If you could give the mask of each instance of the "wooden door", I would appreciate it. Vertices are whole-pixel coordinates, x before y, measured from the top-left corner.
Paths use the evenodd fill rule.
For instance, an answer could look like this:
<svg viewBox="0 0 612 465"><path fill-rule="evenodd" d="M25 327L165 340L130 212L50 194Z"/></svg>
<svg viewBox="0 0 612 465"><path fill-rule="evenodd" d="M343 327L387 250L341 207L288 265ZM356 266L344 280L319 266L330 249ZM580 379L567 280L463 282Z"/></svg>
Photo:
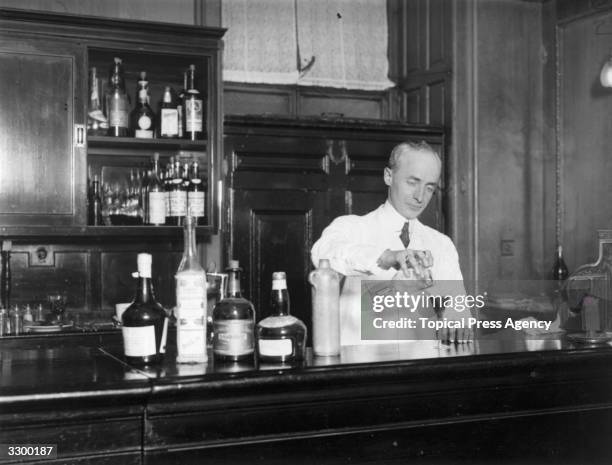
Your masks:
<svg viewBox="0 0 612 465"><path fill-rule="evenodd" d="M0 33L0 105L3 109L0 113L0 225L56 226L76 224L79 216L84 217L85 194L84 147L76 147L75 137L84 137L84 133L75 135L74 121L83 121L83 108L79 85L80 79L79 74L83 68L83 51L71 42L49 41Z"/></svg>

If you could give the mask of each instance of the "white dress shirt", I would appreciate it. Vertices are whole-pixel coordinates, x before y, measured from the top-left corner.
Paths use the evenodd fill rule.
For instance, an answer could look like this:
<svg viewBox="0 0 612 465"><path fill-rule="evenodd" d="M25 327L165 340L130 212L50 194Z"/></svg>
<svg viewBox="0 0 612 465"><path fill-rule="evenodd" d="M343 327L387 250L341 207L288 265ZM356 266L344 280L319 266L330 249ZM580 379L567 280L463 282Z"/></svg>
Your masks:
<svg viewBox="0 0 612 465"><path fill-rule="evenodd" d="M400 250L405 249L399 236L406 220L387 200L383 205L363 216L347 215L336 218L323 232L321 237L314 245L311 252L312 260L316 267L320 259L328 258L332 268L346 277L341 293L340 305L341 345L352 345L370 342L361 340L360 321L360 303L361 279L366 278L388 280L396 278L399 272L395 269L383 270L377 264L377 260L385 250ZM457 250L449 237L415 219L410 219L410 240L409 249L418 250L429 250L433 256L432 277L434 281L460 282L460 292L464 292L463 279L458 260Z"/></svg>

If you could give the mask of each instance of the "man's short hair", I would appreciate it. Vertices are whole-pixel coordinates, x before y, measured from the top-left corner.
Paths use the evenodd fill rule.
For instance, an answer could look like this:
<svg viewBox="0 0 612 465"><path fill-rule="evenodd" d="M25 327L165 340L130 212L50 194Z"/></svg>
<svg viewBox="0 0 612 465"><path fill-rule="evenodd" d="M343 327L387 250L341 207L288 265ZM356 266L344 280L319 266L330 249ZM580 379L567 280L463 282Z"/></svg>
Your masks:
<svg viewBox="0 0 612 465"><path fill-rule="evenodd" d="M393 148L388 161L388 166L392 171L396 167L399 158L401 154L407 151L426 151L431 153L435 155L442 165L442 162L440 156L426 141L422 140L419 142L403 142L397 145Z"/></svg>

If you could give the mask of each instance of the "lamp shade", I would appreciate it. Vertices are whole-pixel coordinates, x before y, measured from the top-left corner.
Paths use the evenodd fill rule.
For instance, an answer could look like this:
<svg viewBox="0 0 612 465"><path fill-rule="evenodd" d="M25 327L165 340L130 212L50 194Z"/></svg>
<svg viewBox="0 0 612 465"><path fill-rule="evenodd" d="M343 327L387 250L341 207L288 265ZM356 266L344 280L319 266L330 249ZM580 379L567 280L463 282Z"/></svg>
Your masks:
<svg viewBox="0 0 612 465"><path fill-rule="evenodd" d="M600 75L600 80L603 87L612 87L612 55L605 63L602 68Z"/></svg>

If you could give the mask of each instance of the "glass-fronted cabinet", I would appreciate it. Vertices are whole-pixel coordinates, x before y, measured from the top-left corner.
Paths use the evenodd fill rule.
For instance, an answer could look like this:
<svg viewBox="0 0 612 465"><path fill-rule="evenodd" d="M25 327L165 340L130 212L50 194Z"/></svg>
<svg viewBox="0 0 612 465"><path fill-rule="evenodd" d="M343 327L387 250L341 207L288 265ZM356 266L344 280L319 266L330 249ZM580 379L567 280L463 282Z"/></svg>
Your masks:
<svg viewBox="0 0 612 465"><path fill-rule="evenodd" d="M0 181L0 232L4 235L176 235L187 210L198 217L199 232L215 232L218 225L219 159L221 152L221 81L220 70L222 29L171 24L108 19L0 9L0 100L3 110L0 120ZM149 187L155 183L157 193L153 222L150 216ZM163 214L159 202L162 190L165 201Z"/></svg>

